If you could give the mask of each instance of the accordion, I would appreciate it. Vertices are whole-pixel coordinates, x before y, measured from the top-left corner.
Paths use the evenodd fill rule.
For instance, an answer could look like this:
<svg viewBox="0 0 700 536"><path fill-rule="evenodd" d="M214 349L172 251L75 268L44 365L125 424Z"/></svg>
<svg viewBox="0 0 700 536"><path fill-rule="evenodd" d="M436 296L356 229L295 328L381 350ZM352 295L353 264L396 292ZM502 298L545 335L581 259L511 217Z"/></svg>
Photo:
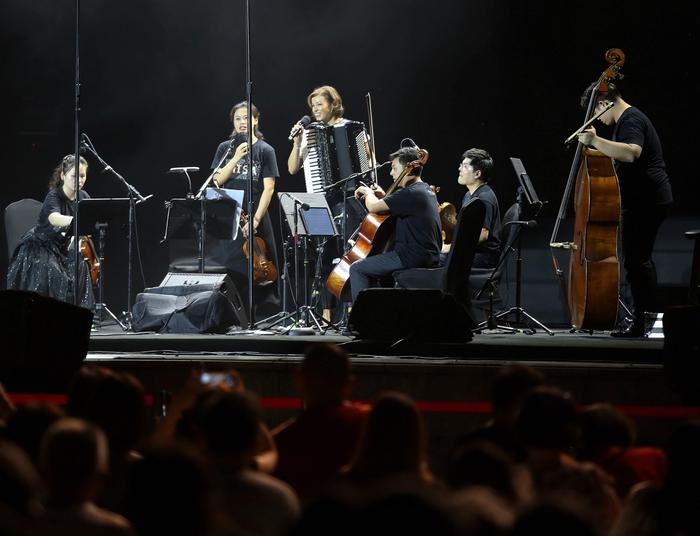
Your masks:
<svg viewBox="0 0 700 536"><path fill-rule="evenodd" d="M338 126L331 126L320 123L313 123L309 125L306 132L307 144L307 154L304 164L304 171L307 193L322 193L324 187L343 179L354 173L364 172L370 170L370 163L367 147L367 138L363 122L348 121Z"/></svg>

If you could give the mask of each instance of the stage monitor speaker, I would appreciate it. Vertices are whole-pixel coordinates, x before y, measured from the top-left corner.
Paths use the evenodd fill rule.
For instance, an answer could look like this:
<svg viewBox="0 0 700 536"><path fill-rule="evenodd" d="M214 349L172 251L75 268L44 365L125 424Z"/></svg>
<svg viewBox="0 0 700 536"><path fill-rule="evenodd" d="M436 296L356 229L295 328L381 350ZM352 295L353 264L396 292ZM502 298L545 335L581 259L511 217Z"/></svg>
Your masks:
<svg viewBox="0 0 700 536"><path fill-rule="evenodd" d="M132 327L137 331L157 331L167 333L225 333L234 325L246 327L248 323L248 316L239 292L227 274L175 273L168 273L158 287L148 288L137 296L132 312Z"/></svg>
<svg viewBox="0 0 700 536"><path fill-rule="evenodd" d="M18 290L0 291L0 333L4 344L0 360L0 380L8 390L18 392L65 392L76 371L80 368L88 351L93 314L90 310L41 295L35 292Z"/></svg>
<svg viewBox="0 0 700 536"><path fill-rule="evenodd" d="M475 323L464 307L457 302L451 295L435 289L369 288L360 292L353 306L349 320L350 329L356 331L360 337L364 339L397 341L403 339L430 342L469 342L473 337L471 329L475 327Z"/></svg>

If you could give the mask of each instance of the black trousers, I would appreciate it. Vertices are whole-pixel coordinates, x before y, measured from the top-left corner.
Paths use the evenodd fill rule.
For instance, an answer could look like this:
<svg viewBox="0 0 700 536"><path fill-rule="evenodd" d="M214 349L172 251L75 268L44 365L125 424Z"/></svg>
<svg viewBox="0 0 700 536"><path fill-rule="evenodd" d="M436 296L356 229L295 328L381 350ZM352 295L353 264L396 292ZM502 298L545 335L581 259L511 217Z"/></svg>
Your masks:
<svg viewBox="0 0 700 536"><path fill-rule="evenodd" d="M652 259L652 255L657 233L668 212L668 205L661 205L641 208L622 209L621 241L626 277L632 295L634 316L639 319L643 319L645 311L656 311L657 277L655 265Z"/></svg>

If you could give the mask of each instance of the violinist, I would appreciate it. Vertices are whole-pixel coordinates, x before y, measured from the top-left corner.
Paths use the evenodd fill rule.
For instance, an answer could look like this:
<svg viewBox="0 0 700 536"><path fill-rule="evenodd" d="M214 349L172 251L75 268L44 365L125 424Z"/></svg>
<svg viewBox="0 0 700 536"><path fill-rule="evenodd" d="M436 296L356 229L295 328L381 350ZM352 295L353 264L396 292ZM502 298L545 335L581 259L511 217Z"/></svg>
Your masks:
<svg viewBox="0 0 700 536"><path fill-rule="evenodd" d="M218 145L211 167L214 172L212 180L214 186L246 191L242 209L247 210L248 167L252 160L252 191L255 210L252 218L248 217L232 247L219 248L215 253L216 260L229 269L229 274L235 281L238 289L247 288L248 261L241 249L247 236L252 220L253 232L258 232L263 239L274 265L278 266L276 256L276 248L273 229L268 212L268 208L274 193L276 179L279 175L275 149L267 143L259 129L260 112L256 106L252 104L252 159L248 153L248 114L247 103L243 101L233 105L229 115L233 129L229 138ZM265 287L255 287L256 313L262 316L267 316L276 312L279 304L277 280Z"/></svg>
<svg viewBox="0 0 700 536"><path fill-rule="evenodd" d="M652 254L657 233L671 206L673 198L659 137L649 118L637 108L624 101L617 87L609 83L609 91L599 96L596 105L596 114L612 102L612 107L598 119L606 125L614 127L612 139L601 138L592 126L580 133L577 137L582 144L593 147L614 160L619 181L622 210L621 233L621 243L627 280L630 286L633 302L633 322L628 329L612 331L611 335L617 337L642 337L647 334L644 312L655 310L657 279ZM582 103L589 101L593 85L586 90L582 98Z"/></svg>
<svg viewBox="0 0 700 536"><path fill-rule="evenodd" d="M54 170L50 184L50 190L46 196L36 225L24 235L12 254L7 275L7 289L30 290L69 303L73 303L74 272L75 261L72 237L72 227L74 210L76 169L74 155L70 154L65 156ZM94 308L94 297L88 265L82 260L79 266L78 305L90 309ZM90 197L82 188L86 181L88 164L85 159L80 157L78 182L79 186L78 200L84 200Z"/></svg>
<svg viewBox="0 0 700 536"><path fill-rule="evenodd" d="M364 185L357 188L355 192L356 197L363 200L368 211L381 214L390 214L396 218L395 243L394 250L364 258L353 263L350 267L350 281L353 303L361 290L370 286L370 278L390 275L396 271L411 268L432 267L437 266L442 242L439 207L436 196L429 186L421 180L422 167L418 166L403 177L398 185L398 189L388 196L382 198L384 191L376 185L373 189ZM404 147L391 154L391 177L396 181L409 163L420 159L417 148Z"/></svg>
<svg viewBox="0 0 700 536"><path fill-rule="evenodd" d="M489 153L482 149L473 148L466 151L463 155L463 159L458 169L458 183L467 188L461 206L463 207L475 198L481 199L485 204L486 212L472 266L480 268L494 268L498 262L501 249L500 237L501 231L501 219L499 205L496 195L488 184L493 168L493 161ZM443 253L449 250L449 246L443 246Z"/></svg>

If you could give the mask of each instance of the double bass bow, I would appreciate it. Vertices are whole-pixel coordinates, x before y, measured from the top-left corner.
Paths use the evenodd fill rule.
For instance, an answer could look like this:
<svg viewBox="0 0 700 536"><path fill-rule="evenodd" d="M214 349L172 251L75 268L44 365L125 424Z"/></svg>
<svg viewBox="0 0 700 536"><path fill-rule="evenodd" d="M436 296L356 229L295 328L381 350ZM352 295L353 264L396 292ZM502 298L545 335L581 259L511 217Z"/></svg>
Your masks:
<svg viewBox="0 0 700 536"><path fill-rule="evenodd" d="M355 242L350 250L345 253L329 275L326 281L326 288L334 295L343 301L351 301L351 296L349 280L349 269L353 263L369 256L383 252L393 234L395 226L395 220L390 214L384 214L368 213L354 234ZM418 149L418 159L408 163L392 184L386 191L385 196L392 194L404 178L408 174L416 168L425 165L429 156L428 150Z"/></svg>
<svg viewBox="0 0 700 536"><path fill-rule="evenodd" d="M559 279L565 296L572 325L577 329L613 329L617 316L619 281L619 262L617 256L617 240L620 217L620 190L613 159L591 148L584 147L579 141L570 171L558 216L550 241L555 272ZM573 139L605 111L592 117L599 96L605 94L611 81L622 77L621 68L624 64L625 56L621 50L613 48L606 51L605 58L609 65L600 76L591 94L584 123L569 139ZM574 204L575 210L574 235L571 242L560 242L557 238L560 225L564 218L574 182L575 186ZM555 249L570 250L569 274L568 281L564 281L563 272L554 253Z"/></svg>

